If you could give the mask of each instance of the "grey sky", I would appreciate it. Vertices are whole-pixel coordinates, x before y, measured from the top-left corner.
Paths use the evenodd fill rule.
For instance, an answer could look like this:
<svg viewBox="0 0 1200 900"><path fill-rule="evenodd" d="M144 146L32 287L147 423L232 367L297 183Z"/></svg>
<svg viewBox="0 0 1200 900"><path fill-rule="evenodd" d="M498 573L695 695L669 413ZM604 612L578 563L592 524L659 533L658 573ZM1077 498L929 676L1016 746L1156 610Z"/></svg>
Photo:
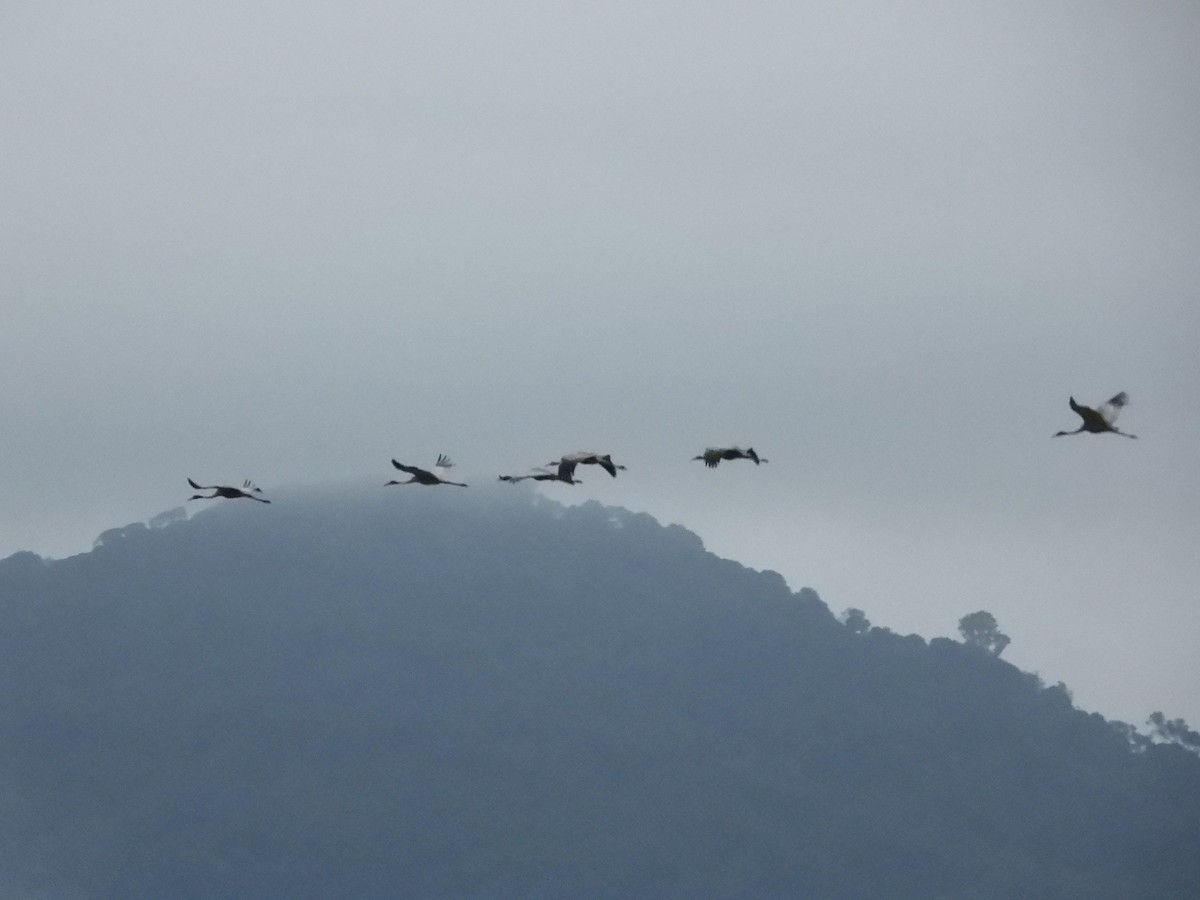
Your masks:
<svg viewBox="0 0 1200 900"><path fill-rule="evenodd" d="M389 456L426 463L447 451L464 481L481 483L575 449L610 450L629 472L546 493L622 504L693 528L712 550L816 588L835 611L862 606L874 623L929 636L954 633L960 615L985 607L1014 639L1005 658L1072 687L1081 706L1140 723L1153 708L1200 721L1193 655L1200 632L1200 478L1196 464L1200 261L1200 9L1189 3L610 3L282 4L121 2L6 5L0 13L0 358L5 510L0 520L0 556L25 548L56 557L85 550L100 530L151 516L186 499L185 477L275 485L391 475ZM1066 396L1094 405L1122 389L1132 396L1121 425L1142 439L1049 435L1077 424ZM752 444L773 462L708 470L688 459L712 443Z"/></svg>

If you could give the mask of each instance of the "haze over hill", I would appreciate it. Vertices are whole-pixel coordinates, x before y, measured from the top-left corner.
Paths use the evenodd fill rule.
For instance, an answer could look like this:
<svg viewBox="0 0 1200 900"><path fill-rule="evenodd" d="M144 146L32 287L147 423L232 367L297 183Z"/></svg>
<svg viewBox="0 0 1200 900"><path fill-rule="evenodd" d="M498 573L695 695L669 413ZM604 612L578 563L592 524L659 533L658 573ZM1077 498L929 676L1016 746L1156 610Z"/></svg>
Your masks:
<svg viewBox="0 0 1200 900"><path fill-rule="evenodd" d="M972 646L843 626L810 589L792 592L780 576L714 557L684 528L593 503L567 509L522 489L380 489L376 486L278 494L272 507L237 502L105 533L93 552L53 562L23 552L0 562L0 839L4 894L64 897L269 896L800 896L826 898L1193 898L1200 887L1200 759L1176 745L1130 745L1128 730L1073 708L1067 694Z"/></svg>
<svg viewBox="0 0 1200 900"><path fill-rule="evenodd" d="M109 0L103 3L0 4L0 384L1 558L22 549L65 558L112 525L143 519L186 498L184 477L277 486L389 474L388 457L427 464L446 451L472 485L582 448L614 453L630 470L614 483L590 479L575 494L685 525L721 555L817 588L835 609L858 604L895 631L951 636L964 610L991 609L1015 639L1005 659L1072 686L1081 704L1136 722L1158 703L1200 722L1193 672L1200 631L1200 417L1181 413L1198 405L1200 192L1200 3L771 2L438 3ZM1120 390L1132 398L1121 424L1141 440L1049 437L1076 422L1067 397L1094 405ZM708 473L686 461L711 443L749 443L773 461L766 471Z"/></svg>

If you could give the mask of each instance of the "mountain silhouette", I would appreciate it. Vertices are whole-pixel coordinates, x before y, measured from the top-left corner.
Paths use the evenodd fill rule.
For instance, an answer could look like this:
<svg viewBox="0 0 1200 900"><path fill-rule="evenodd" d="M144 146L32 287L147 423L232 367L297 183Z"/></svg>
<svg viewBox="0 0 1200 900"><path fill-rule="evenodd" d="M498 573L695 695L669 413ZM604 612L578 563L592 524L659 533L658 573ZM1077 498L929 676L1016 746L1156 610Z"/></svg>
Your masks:
<svg viewBox="0 0 1200 900"><path fill-rule="evenodd" d="M273 505L215 504L186 519L176 512L103 534L91 552L56 561L21 552L0 562L0 895L56 897L464 897L1189 898L1200 895L1200 758L1175 745L1133 746L1121 725L1075 709L1066 693L971 645L842 626L814 592L713 555L688 530L592 502L566 508L520 488L407 492L355 485L272 492Z"/></svg>

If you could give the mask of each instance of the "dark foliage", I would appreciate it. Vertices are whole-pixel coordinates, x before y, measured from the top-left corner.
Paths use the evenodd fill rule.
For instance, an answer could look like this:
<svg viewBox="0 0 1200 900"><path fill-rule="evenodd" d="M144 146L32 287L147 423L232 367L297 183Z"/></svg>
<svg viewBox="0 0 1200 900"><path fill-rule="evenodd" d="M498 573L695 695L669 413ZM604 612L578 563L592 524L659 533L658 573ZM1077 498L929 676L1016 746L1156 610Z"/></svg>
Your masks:
<svg viewBox="0 0 1200 900"><path fill-rule="evenodd" d="M814 593L708 554L691 532L592 503L567 510L522 491L395 493L377 489L342 495L275 493L272 507L221 505L192 518L106 532L93 552L53 563L22 553L0 563L0 895L56 897L555 897L1068 898L1195 898L1200 892L1200 758L1175 744L1138 745L1119 727L1073 708L1068 695L971 646L840 625Z"/></svg>
<svg viewBox="0 0 1200 900"><path fill-rule="evenodd" d="M1174 744L1196 752L1200 752L1200 733L1190 729L1184 720L1180 718L1168 720L1161 711L1156 711L1148 718L1148 723L1153 729L1152 734L1157 739Z"/></svg>
<svg viewBox="0 0 1200 900"><path fill-rule="evenodd" d="M841 620L847 629L856 634L863 634L870 630L871 625L869 620L861 609L853 608L849 608L843 612Z"/></svg>
<svg viewBox="0 0 1200 900"><path fill-rule="evenodd" d="M966 644L982 649L998 657L1012 640L999 630L998 622L990 612L978 611L960 618L958 628Z"/></svg>

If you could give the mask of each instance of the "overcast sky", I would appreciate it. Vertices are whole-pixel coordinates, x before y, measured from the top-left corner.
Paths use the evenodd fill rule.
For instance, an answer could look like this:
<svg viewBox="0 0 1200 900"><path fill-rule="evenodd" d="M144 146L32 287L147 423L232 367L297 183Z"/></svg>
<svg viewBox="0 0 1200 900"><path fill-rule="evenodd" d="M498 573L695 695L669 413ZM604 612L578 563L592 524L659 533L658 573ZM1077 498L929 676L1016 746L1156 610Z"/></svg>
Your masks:
<svg viewBox="0 0 1200 900"><path fill-rule="evenodd" d="M1200 723L1195 660L1200 631L1200 418L1193 414L1200 385L1200 7L1191 3L532 3L12 3L0 7L0 430L4 461L0 557L24 548L57 558L87 550L98 532L178 506L190 493L184 479L273 486L392 476L389 457L422 464L448 452L462 480L480 484L580 448L612 453L629 471L545 493L623 505L696 530L711 550L816 589L836 613L851 605L898 632L954 636L962 614L987 608L1013 640L1004 658L1071 688L1080 706L1141 724L1152 709ZM1124 389L1132 398L1119 424L1141 438L1049 435L1078 426L1067 396L1094 405ZM754 446L770 464L731 463L709 472L689 457L725 442Z"/></svg>

